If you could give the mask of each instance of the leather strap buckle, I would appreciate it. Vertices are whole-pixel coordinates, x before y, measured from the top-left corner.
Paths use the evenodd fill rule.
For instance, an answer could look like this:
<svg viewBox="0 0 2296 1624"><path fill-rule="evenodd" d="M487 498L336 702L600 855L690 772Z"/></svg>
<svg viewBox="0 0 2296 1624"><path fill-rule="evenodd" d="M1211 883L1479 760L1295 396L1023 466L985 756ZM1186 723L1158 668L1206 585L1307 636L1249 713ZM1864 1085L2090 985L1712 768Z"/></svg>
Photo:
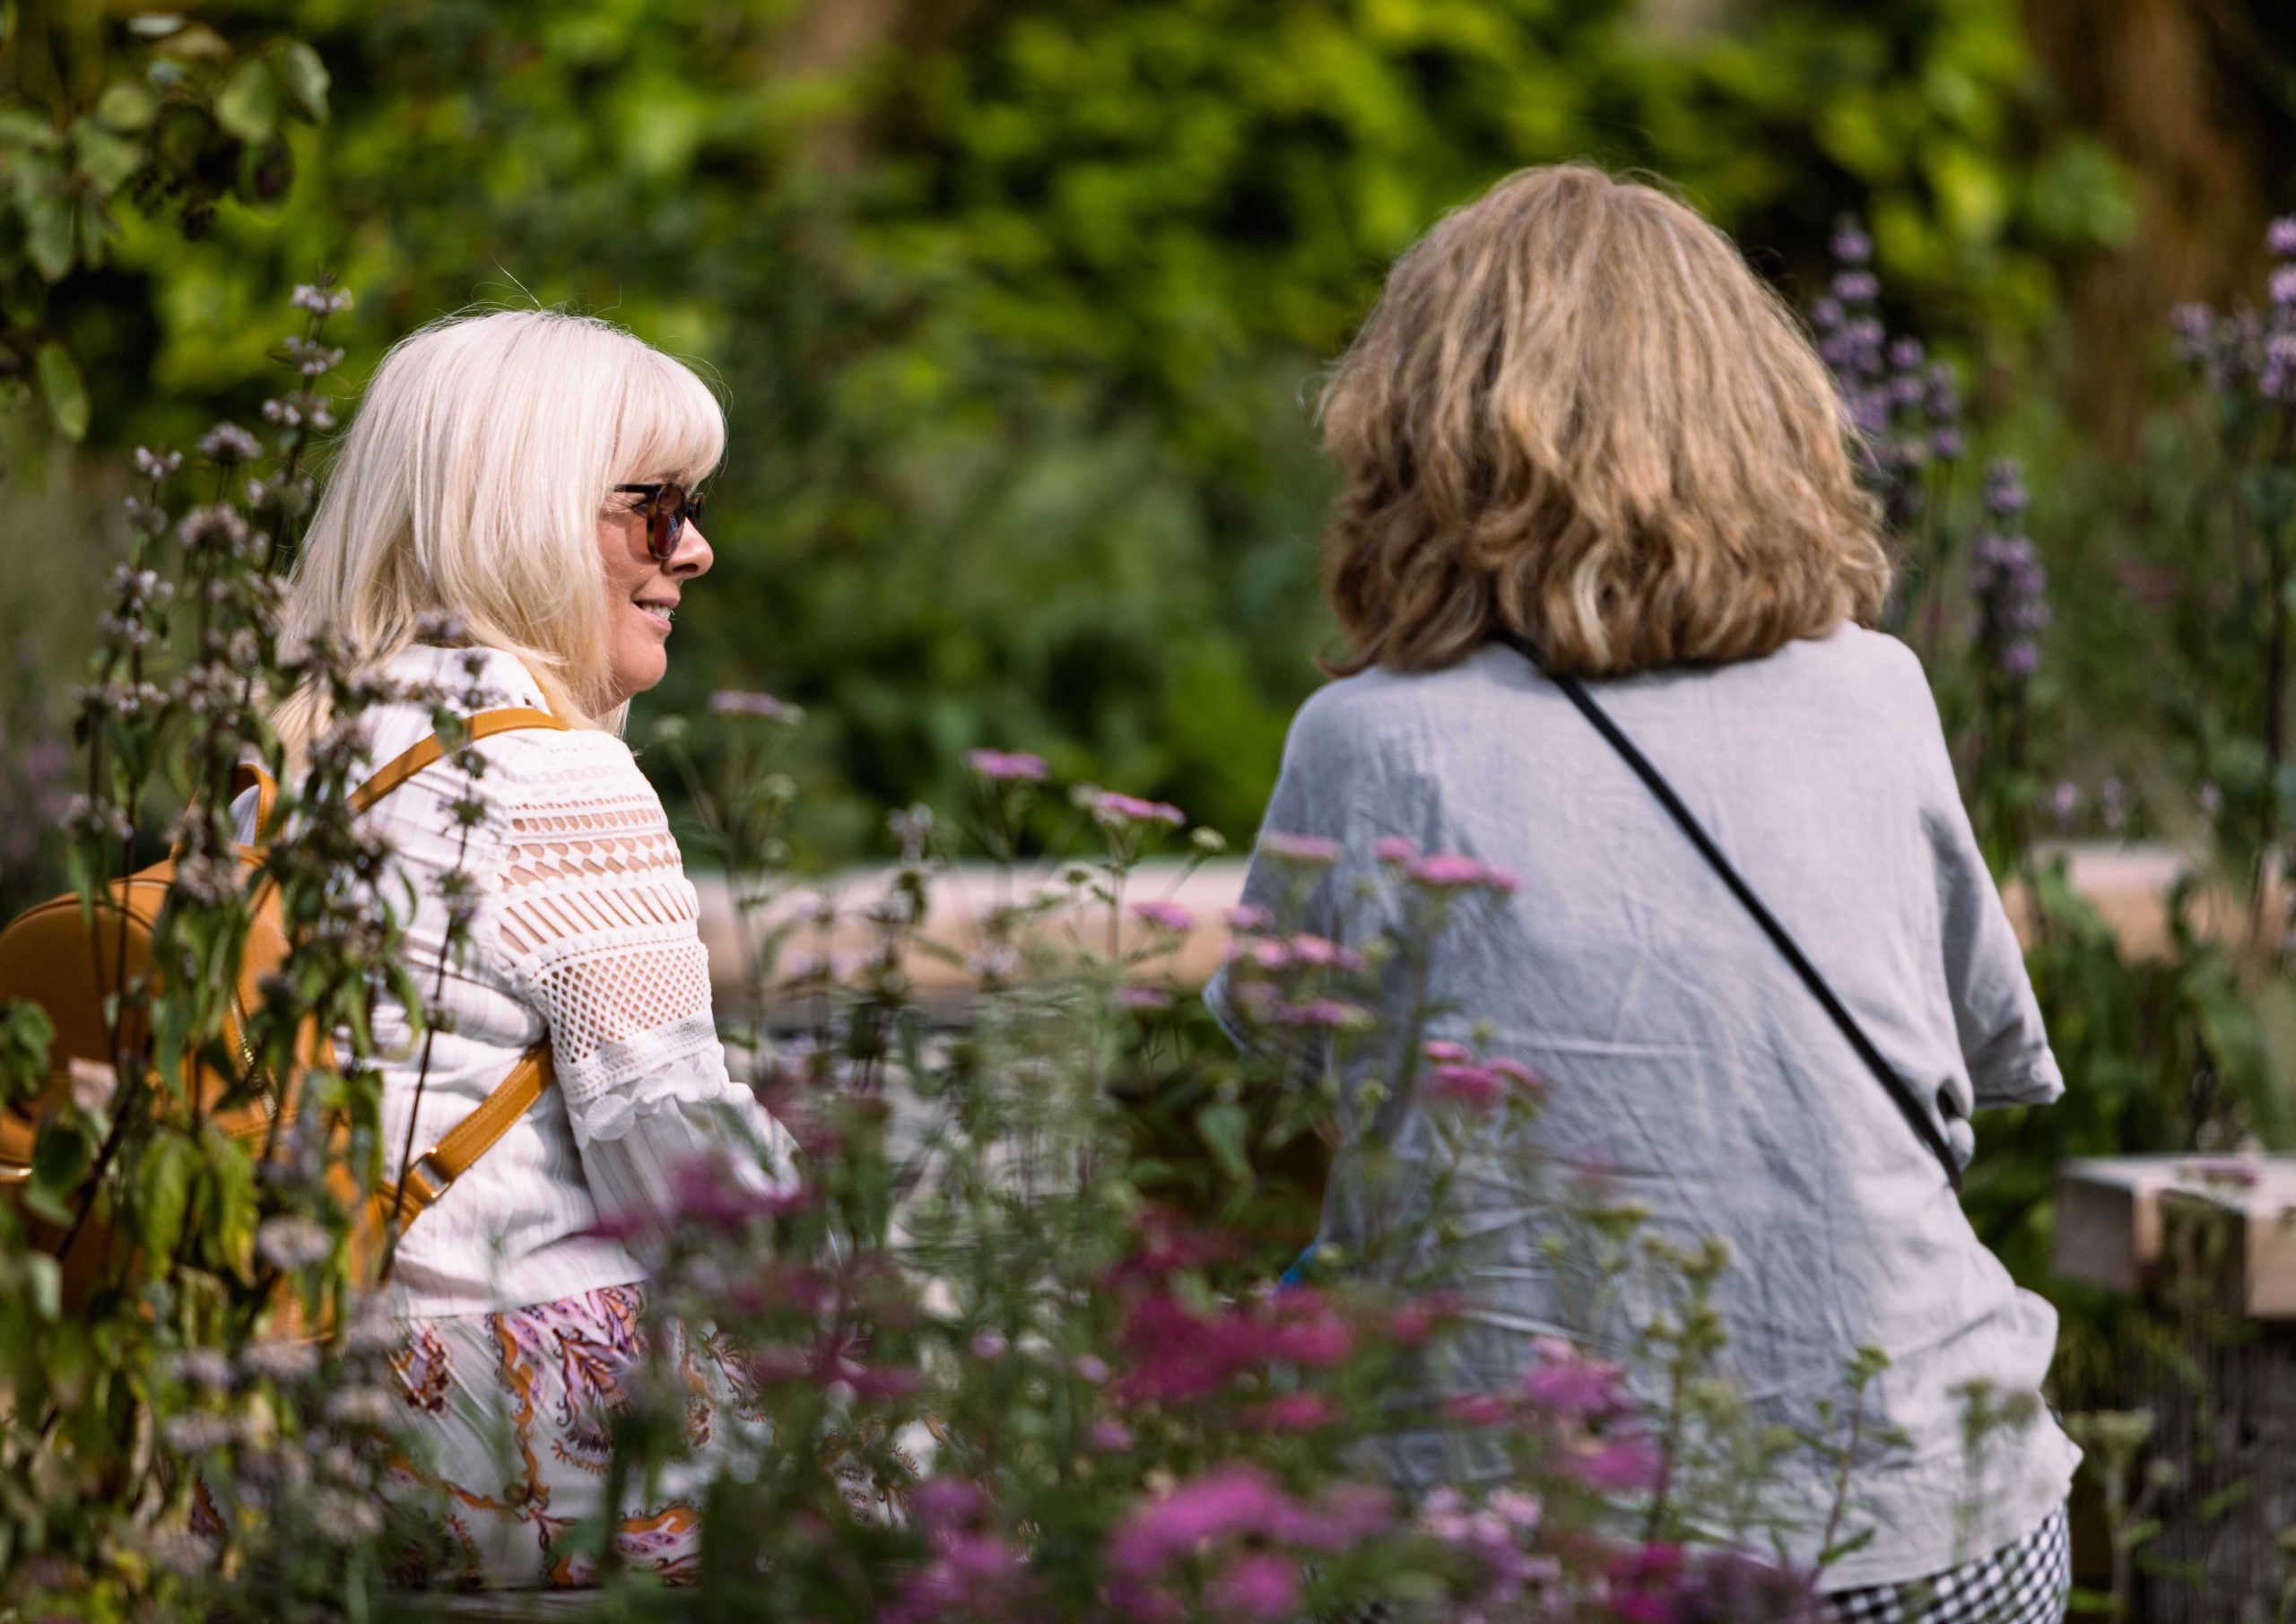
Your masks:
<svg viewBox="0 0 2296 1624"><path fill-rule="evenodd" d="M456 1176L439 1159L436 1146L422 1154L407 1168L398 1186L399 1198L393 1206L419 1214L436 1203L455 1181Z"/></svg>

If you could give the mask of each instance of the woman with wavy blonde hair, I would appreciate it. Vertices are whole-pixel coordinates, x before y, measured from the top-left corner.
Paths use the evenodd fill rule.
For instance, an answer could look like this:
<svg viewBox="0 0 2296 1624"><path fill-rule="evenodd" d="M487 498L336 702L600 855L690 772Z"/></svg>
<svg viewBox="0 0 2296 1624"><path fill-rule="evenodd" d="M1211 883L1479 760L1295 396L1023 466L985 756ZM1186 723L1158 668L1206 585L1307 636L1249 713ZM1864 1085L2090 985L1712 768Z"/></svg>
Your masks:
<svg viewBox="0 0 2296 1624"><path fill-rule="evenodd" d="M441 712L516 720L414 773L362 815L394 854L385 899L406 899L404 968L435 1008L419 1038L404 1010L386 1001L376 1015L385 1177L397 1196L383 1305L393 1321L412 1482L442 1512L460 1583L580 1585L591 1571L567 1535L601 1513L611 1417L642 1360L647 1252L676 1215L679 1183L702 1158L762 1194L785 1176L787 1137L728 1076L714 1021L696 902L661 803L615 728L629 699L661 681L679 602L712 564L695 491L721 458L726 433L718 403L693 371L605 322L533 309L449 319L409 334L383 360L336 459L286 595L283 643L291 655L326 644L377 685L381 700L352 722L377 769L432 737ZM674 1474L608 1519L623 1560L677 1578L695 1561L700 1507ZM546 1045L549 1084L459 1176L448 1138ZM714 1348L673 1329L669 1360L692 1389L691 1429L719 1431L738 1420L738 1393ZM294 694L274 720L292 760L331 727L321 691ZM238 809L244 838L255 835L253 791Z"/></svg>
<svg viewBox="0 0 2296 1624"><path fill-rule="evenodd" d="M1610 1199L1646 1209L1652 1234L1683 1246L1718 1236L1732 1257L1716 1298L1755 1424L1826 1437L1848 1411L1848 1369L1871 1348L1889 1361L1868 1390L1851 1504L1837 1512L1834 1467L1814 1453L1787 1457L1777 1486L1788 1556L1816 1573L1830 1619L2056 1620L2069 1588L2064 1502L2077 1452L2038 1404L2024 1431L1969 1449L1961 1394L2035 1391L2049 1368L2056 1320L1979 1242L1955 1200L1974 1109L2048 1101L2063 1090L2009 922L1971 835L1923 670L1909 649L1873 628L1892 578L1874 507L1858 486L1847 415L1801 327L1719 231L1663 192L1572 164L1518 173L1444 220L1405 256L1324 395L1322 425L1344 485L1323 543L1326 583L1345 647L1292 728L1265 829L1327 838L1346 852L1301 922L1328 934L1378 864L1413 851L1457 853L1517 880L1491 927L1440 946L1426 987L1390 986L1392 1026L1435 1008L1434 1036L1524 1059L1552 1082L1533 1133L1544 1155L1606 1168ZM1439 1394L1494 1389L1517 1377L1545 1333L1622 1349L1642 1312L1631 1291L1590 1323L1495 1150L1447 1268L1467 1305L1463 1358L1426 1379ZM1395 1176L1432 1158L1431 1105L1409 1091L1365 1114L1332 1170L1323 1237L1351 1250L1375 1238ZM1392 1470L1413 1488L1496 1472L1501 1464L1435 1434L1393 1439ZM1246 900L1280 907L1297 868L1257 857ZM1220 979L1213 1008L1247 1041L1251 1020Z"/></svg>

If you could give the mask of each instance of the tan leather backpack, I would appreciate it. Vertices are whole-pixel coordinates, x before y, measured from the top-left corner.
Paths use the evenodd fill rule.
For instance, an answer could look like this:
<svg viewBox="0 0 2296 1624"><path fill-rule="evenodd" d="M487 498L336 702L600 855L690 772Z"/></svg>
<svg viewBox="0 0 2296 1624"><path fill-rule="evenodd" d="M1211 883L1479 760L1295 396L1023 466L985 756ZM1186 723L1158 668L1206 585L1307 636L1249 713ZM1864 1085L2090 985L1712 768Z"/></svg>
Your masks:
<svg viewBox="0 0 2296 1624"><path fill-rule="evenodd" d="M75 891L31 908L0 930L0 1000L25 999L42 1008L53 1026L50 1086L38 1099L0 1110L0 1201L22 1203L41 1124L69 1098L73 1061L110 1065L114 1055L105 1003L116 991L135 985L149 969L153 931L176 875L171 859L114 881L90 909ZM361 1286L377 1284L394 1228L403 1232L517 1121L553 1081L547 1040L528 1050L483 1104L410 1164L396 1186L387 1181L361 1195L351 1169L340 1157L331 1163L336 1198L355 1214L350 1243L352 1280ZM252 1072L256 1061L246 1038L248 1012L260 1001L260 981L283 963L289 951L275 888L262 873L264 843L272 830L277 786L260 769L243 767L236 788L258 790L257 843L237 848L254 895L253 911L225 1035ZM296 1036L294 1074L263 1078L257 1099L218 1108L240 1081L187 1055L182 1072L214 1125L241 1141L261 1141L292 1121L304 1072L333 1062L333 1040L312 1023ZM112 1252L116 1237L100 1202L74 1234L26 1210L20 1213L38 1244L59 1257L65 1306L82 1301ZM363 812L446 754L443 743L433 734L389 761L349 797L353 812ZM568 725L544 710L507 707L476 713L466 720L469 740L528 729L563 730ZM146 1031L122 1031L118 1052L141 1055L149 1046ZM167 1103L156 1086L150 1096L156 1109Z"/></svg>

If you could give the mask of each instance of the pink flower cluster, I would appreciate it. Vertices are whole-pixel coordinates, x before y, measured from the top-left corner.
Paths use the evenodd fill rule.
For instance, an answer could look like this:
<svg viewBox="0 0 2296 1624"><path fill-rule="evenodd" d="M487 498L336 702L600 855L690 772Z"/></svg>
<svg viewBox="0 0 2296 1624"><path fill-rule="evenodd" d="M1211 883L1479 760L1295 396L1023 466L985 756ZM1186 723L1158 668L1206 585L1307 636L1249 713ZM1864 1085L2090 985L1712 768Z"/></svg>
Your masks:
<svg viewBox="0 0 2296 1624"><path fill-rule="evenodd" d="M1503 1489L1492 1493L1481 1507L1472 1507L1460 1489L1447 1485L1431 1492L1419 1508L1418 1524L1423 1532L1474 1561L1481 1572L1481 1588L1469 1604L1475 1613L1509 1607L1533 1585L1551 1583L1561 1576L1560 1562L1551 1555L1535 1555L1525 1549L1525 1541L1541 1527L1544 1509L1535 1499L1517 1490Z"/></svg>
<svg viewBox="0 0 2296 1624"><path fill-rule="evenodd" d="M1121 1336L1130 1369L1118 1385L1118 1395L1129 1402L1187 1402L1217 1394L1235 1381L1280 1363L1326 1369L1342 1363L1354 1349L1354 1337L1350 1326L1320 1292L1297 1288L1265 1299L1204 1312L1161 1290L1144 1297L1133 1306Z"/></svg>
<svg viewBox="0 0 2296 1624"><path fill-rule="evenodd" d="M911 1510L926 1540L929 1559L909 1575L894 1602L879 1614L878 1624L944 1624L956 1620L1005 1620L1030 1616L1037 1597L1026 1557L991 1526L987 1497L970 1481L934 1477L918 1485L909 1498Z"/></svg>
<svg viewBox="0 0 2296 1624"><path fill-rule="evenodd" d="M1596 1493L1609 1494L1649 1489L1656 1481L1660 1464L1658 1454L1648 1438L1633 1431L1608 1429L1614 1424L1631 1421L1635 1408L1620 1366L1586 1358L1567 1342L1543 1337L1534 1343L1534 1359L1512 1393L1458 1394L1443 1403L1445 1418L1461 1426L1516 1429L1544 1433L1553 1444L1549 1462L1558 1474Z"/></svg>
<svg viewBox="0 0 2296 1624"><path fill-rule="evenodd" d="M1161 824L1177 829L1186 825L1187 816L1178 807L1166 803L1153 802L1118 792L1102 790L1092 796L1090 805L1094 820L1104 827L1121 828L1135 824Z"/></svg>
<svg viewBox="0 0 2296 1624"><path fill-rule="evenodd" d="M1423 856L1409 864L1405 873L1411 882L1431 891L1451 892L1482 890L1502 895L1512 894L1519 886L1519 879L1514 873L1463 855L1439 854Z"/></svg>
<svg viewBox="0 0 2296 1624"><path fill-rule="evenodd" d="M721 690L712 693L708 707L716 715L750 716L787 725L796 725L804 720L803 709L765 692L751 690Z"/></svg>
<svg viewBox="0 0 2296 1624"><path fill-rule="evenodd" d="M1358 974L1367 967L1361 953L1321 936L1302 933L1286 938L1239 936L1231 942L1228 952L1230 962L1242 964L1257 972L1273 975L1293 969L1334 968ZM1231 926L1240 931L1245 927L1237 926L1231 915ZM1253 910L1263 916L1265 910Z"/></svg>
<svg viewBox="0 0 2296 1624"><path fill-rule="evenodd" d="M1518 1061L1504 1057L1478 1058L1465 1046L1443 1039L1424 1044L1422 1052L1433 1069L1421 1087L1422 1098L1432 1103L1452 1106L1473 1116L1490 1116L1512 1098L1535 1102L1545 1092L1545 1082Z"/></svg>
<svg viewBox="0 0 2296 1624"><path fill-rule="evenodd" d="M1677 1543L1650 1542L1621 1553L1611 1560L1603 1576L1603 1598L1610 1615L1624 1624L1700 1624L1705 1620L1744 1620L1751 1624L1817 1624L1820 1603L1808 1576L1741 1550L1719 1547L1694 1557Z"/></svg>
<svg viewBox="0 0 2296 1624"><path fill-rule="evenodd" d="M1185 1617L1178 1599L1162 1583L1190 1562L1216 1563L1205 1592L1216 1613L1229 1618L1273 1620L1292 1616L1301 1601L1302 1581L1294 1550L1336 1551L1394 1528L1391 1498L1385 1489L1366 1484L1335 1484L1312 1503L1290 1496L1260 1467L1239 1463L1216 1467L1136 1507L1110 1533L1105 1552L1111 1580L1109 1597L1121 1612L1142 1621Z"/></svg>
<svg viewBox="0 0 2296 1624"><path fill-rule="evenodd" d="M737 1171L732 1157L721 1151L689 1159L674 1170L674 1195L677 1222L719 1229L737 1229L758 1219L787 1216L811 1209L820 1196L817 1187L795 1180L761 1187ZM604 1238L628 1240L648 1233L654 1222L649 1217L632 1212L602 1215L593 1231Z"/></svg>
<svg viewBox="0 0 2296 1624"><path fill-rule="evenodd" d="M1043 781L1048 775L1048 767L1042 758L1033 753L987 749L977 749L968 753L966 760L970 769L987 781L1000 783L1035 783Z"/></svg>
<svg viewBox="0 0 2296 1624"><path fill-rule="evenodd" d="M1133 904L1130 910L1134 916L1154 929L1182 936L1195 928L1196 921L1193 912L1175 902L1158 899L1139 901Z"/></svg>
<svg viewBox="0 0 2296 1624"><path fill-rule="evenodd" d="M1344 853L1339 841L1325 837L1293 833L1270 832L1261 835L1257 848L1260 854L1275 860L1311 866L1328 866L1336 863Z"/></svg>

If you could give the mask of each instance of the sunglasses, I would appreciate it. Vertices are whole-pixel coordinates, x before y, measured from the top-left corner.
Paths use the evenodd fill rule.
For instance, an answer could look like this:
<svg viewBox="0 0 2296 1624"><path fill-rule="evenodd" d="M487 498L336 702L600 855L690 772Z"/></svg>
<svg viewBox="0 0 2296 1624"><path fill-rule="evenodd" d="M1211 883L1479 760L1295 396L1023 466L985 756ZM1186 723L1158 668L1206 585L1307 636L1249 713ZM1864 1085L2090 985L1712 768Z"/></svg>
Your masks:
<svg viewBox="0 0 2296 1624"><path fill-rule="evenodd" d="M645 499L633 509L646 517L648 554L657 561L666 562L677 554L685 525L690 522L699 523L706 499L674 482L662 483L630 483L614 486L615 492L637 494Z"/></svg>

